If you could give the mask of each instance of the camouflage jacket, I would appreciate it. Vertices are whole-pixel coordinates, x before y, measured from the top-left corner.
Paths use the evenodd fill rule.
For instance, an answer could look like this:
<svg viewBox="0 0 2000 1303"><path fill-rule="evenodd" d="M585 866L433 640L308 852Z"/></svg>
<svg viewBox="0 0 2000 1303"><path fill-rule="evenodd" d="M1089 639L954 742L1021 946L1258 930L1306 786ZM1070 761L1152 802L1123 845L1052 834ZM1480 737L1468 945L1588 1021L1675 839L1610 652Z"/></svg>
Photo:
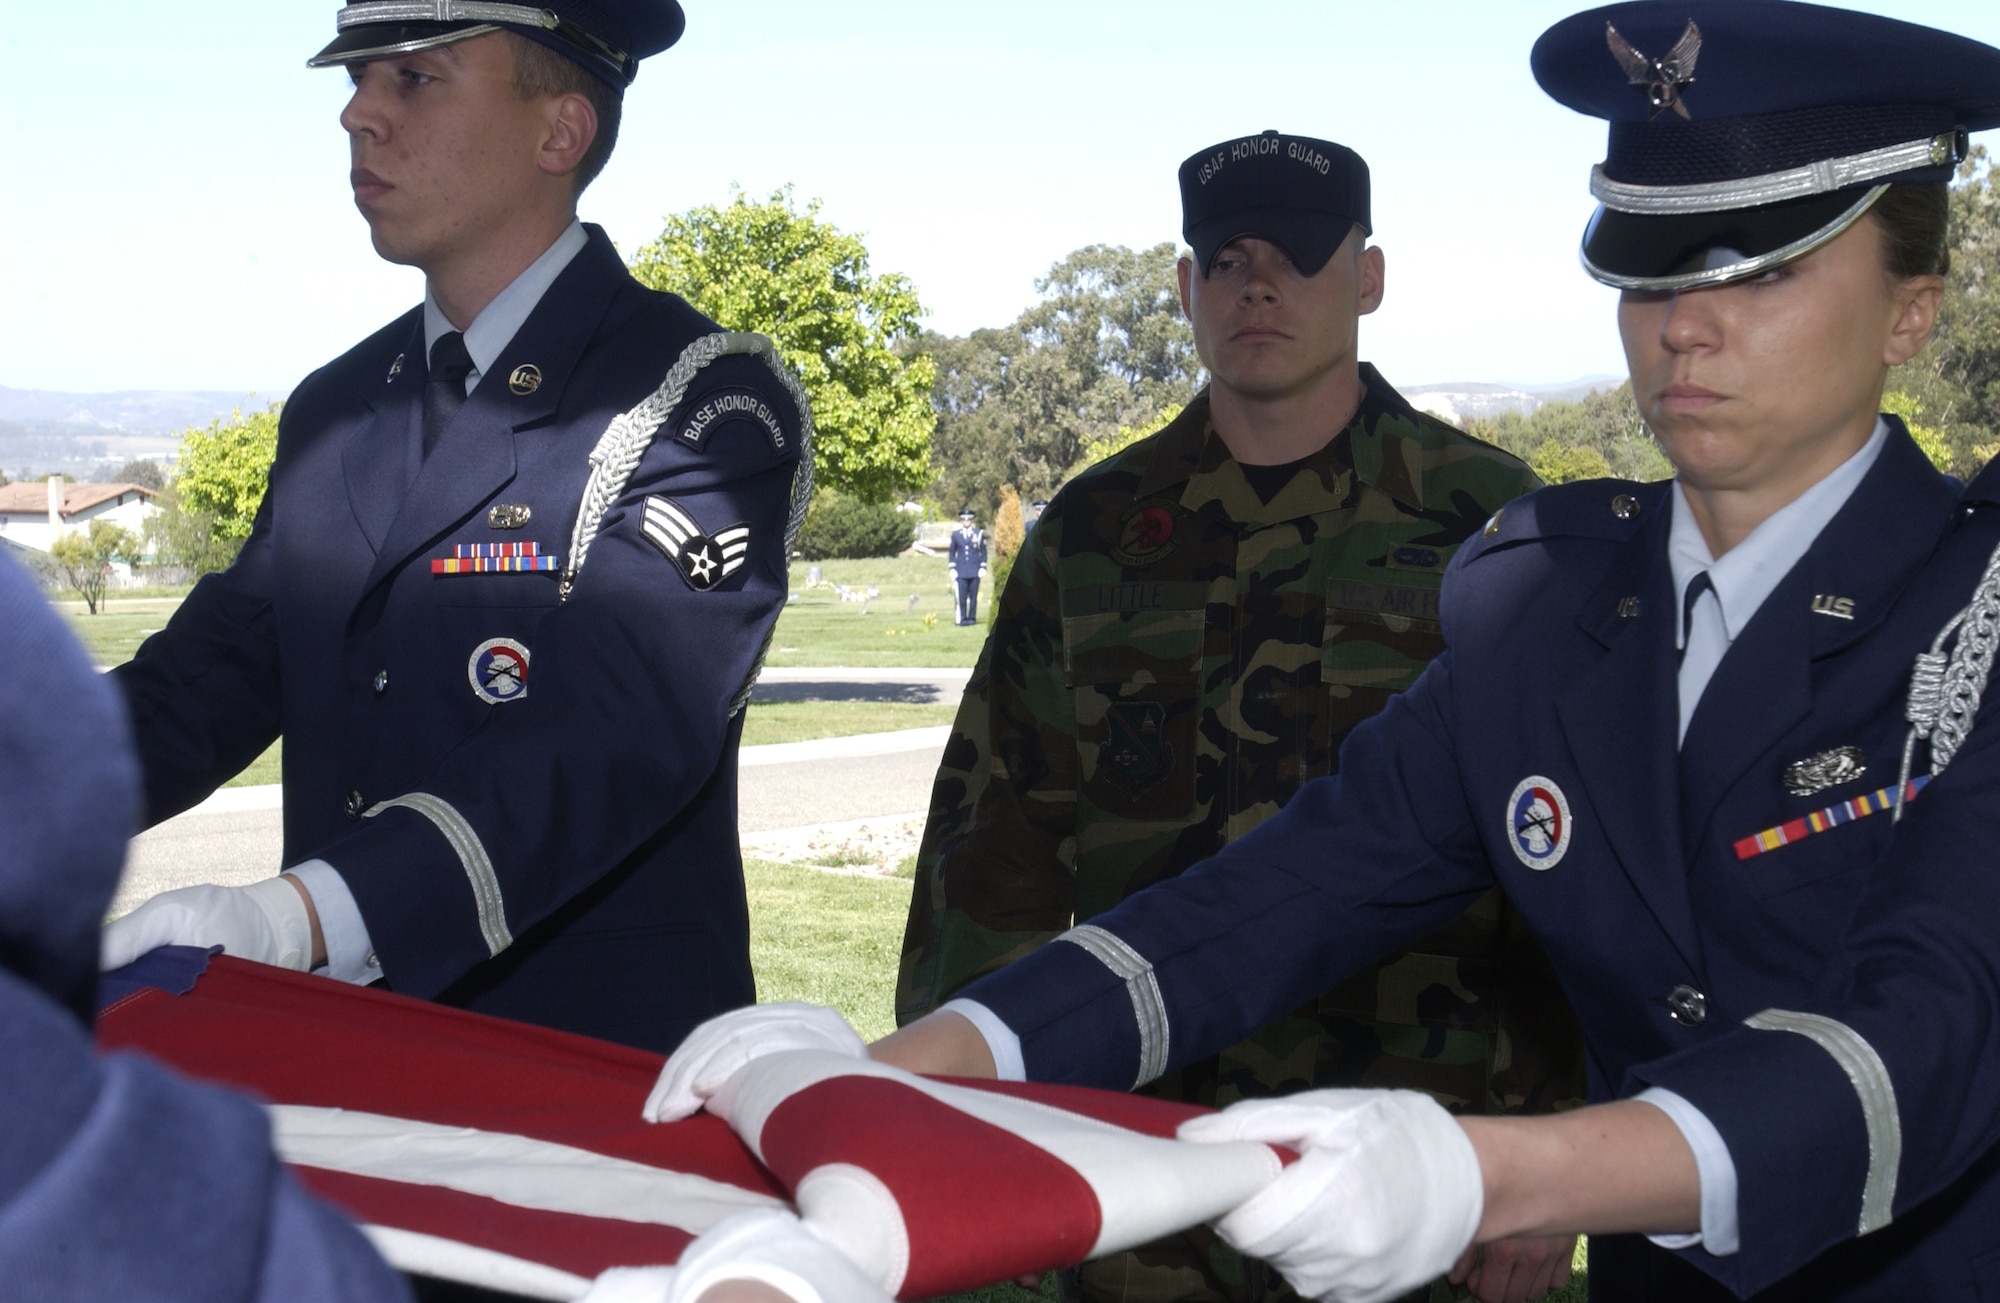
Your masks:
<svg viewBox="0 0 2000 1303"><path fill-rule="evenodd" d="M1412 682L1442 645L1437 608L1440 581L1453 552L1503 504L1538 483L1519 461L1413 409L1365 364L1366 396L1353 422L1264 502L1211 429L1205 392L1166 428L1085 471L1058 493L1028 536L1003 593L991 636L967 688L933 789L902 957L896 1016L906 1022L936 1007L961 987L1153 882L1178 874L1272 815L1304 782L1332 771L1345 734ZM1538 1111L1582 1098L1581 1038L1539 951L1495 891L1451 927L1376 965L1239 1045L1155 1085L1158 1093L1208 1105L1313 1086L1372 1085L1426 1089L1452 1109Z"/></svg>

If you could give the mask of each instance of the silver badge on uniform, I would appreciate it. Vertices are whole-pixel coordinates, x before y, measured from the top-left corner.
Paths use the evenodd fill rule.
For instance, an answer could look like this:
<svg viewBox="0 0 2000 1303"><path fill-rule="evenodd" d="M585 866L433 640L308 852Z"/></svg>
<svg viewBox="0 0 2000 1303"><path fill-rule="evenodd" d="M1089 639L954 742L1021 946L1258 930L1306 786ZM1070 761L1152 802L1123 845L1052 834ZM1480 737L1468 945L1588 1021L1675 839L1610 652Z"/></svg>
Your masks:
<svg viewBox="0 0 2000 1303"><path fill-rule="evenodd" d="M524 527L532 517L532 509L526 504L501 503L490 508L487 517L489 526L498 530L512 530Z"/></svg>
<svg viewBox="0 0 2000 1303"><path fill-rule="evenodd" d="M1843 746L1801 759L1786 767L1782 777L1784 788L1794 797L1808 797L1859 778L1866 772L1863 752L1857 747Z"/></svg>
<svg viewBox="0 0 2000 1303"><path fill-rule="evenodd" d="M521 700L527 696L530 654L528 648L517 640L502 637L489 640L475 648L468 662L468 677L475 694L492 705Z"/></svg>
<svg viewBox="0 0 2000 1303"><path fill-rule="evenodd" d="M1571 811L1565 795L1552 779L1532 774L1520 782L1509 796L1507 814L1509 843L1516 856L1526 867L1539 872L1554 868L1566 854L1572 839Z"/></svg>

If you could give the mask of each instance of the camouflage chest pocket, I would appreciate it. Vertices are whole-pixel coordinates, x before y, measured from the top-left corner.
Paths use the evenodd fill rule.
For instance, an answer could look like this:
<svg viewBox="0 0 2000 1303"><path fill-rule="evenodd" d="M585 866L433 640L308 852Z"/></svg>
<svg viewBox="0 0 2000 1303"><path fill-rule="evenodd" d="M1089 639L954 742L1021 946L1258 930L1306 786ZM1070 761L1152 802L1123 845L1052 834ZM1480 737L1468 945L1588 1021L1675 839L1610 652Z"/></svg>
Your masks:
<svg viewBox="0 0 2000 1303"><path fill-rule="evenodd" d="M1080 769L1080 797L1109 815L1137 819L1172 819L1184 816L1193 804L1197 718L1200 705L1199 679L1203 649L1205 606L1192 603L1141 610L1068 615L1063 622L1066 677L1072 685Z"/></svg>
<svg viewBox="0 0 2000 1303"><path fill-rule="evenodd" d="M1380 709L1389 696L1408 688L1443 647L1439 610L1440 575L1392 572L1393 580L1335 578L1328 583L1320 678L1333 697L1337 736Z"/></svg>

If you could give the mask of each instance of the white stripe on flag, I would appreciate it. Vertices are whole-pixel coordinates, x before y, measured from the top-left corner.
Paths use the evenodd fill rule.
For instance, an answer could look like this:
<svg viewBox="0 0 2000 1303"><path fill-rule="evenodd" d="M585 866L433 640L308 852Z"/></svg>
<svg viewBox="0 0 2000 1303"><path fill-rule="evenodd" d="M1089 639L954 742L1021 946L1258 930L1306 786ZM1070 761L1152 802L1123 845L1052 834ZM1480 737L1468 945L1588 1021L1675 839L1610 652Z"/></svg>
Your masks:
<svg viewBox="0 0 2000 1303"><path fill-rule="evenodd" d="M803 1050L774 1053L754 1060L728 1082L733 1129L762 1158L761 1135L766 1119L793 1094L832 1077L865 1075L899 1081L959 1111L1015 1135L1068 1165L1094 1190L1100 1209L1101 1232L1088 1258L1131 1248L1227 1213L1267 1186L1283 1169L1275 1152L1261 1143L1194 1144L1144 1135L1097 1119L1041 1103L925 1079L883 1065L830 1053Z"/></svg>
<svg viewBox="0 0 2000 1303"><path fill-rule="evenodd" d="M767 1195L709 1179L514 1134L444 1126L371 1113L298 1105L268 1105L276 1151L288 1163L409 1184L435 1186L487 1197L528 1209L672 1226L695 1234L739 1210L787 1205Z"/></svg>
<svg viewBox="0 0 2000 1303"><path fill-rule="evenodd" d="M447 1239L391 1227L365 1225L360 1228L387 1261L401 1271L537 1299L574 1300L590 1288L591 1280L536 1262Z"/></svg>

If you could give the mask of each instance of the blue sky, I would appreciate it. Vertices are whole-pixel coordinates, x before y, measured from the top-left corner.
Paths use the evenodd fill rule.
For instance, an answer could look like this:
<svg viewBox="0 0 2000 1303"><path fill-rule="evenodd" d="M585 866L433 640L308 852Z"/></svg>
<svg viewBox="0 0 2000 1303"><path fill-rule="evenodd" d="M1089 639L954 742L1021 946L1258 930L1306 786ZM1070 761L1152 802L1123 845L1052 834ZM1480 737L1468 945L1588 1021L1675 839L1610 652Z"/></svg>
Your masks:
<svg viewBox="0 0 2000 1303"><path fill-rule="evenodd" d="M1588 168L1602 156L1603 126L1547 101L1528 75L1527 52L1538 32L1577 5L1536 0L1241 0L1229 5L1130 0L1023 0L1003 6L944 0L687 0L688 36L641 69L617 154L582 206L628 252L657 232L664 214L727 199L732 183L757 196L789 182L838 226L866 234L876 268L911 275L936 329L952 333L1007 322L1033 298L1033 279L1069 250L1097 241L1142 246L1179 236L1175 167L1203 145L1270 127L1340 140L1360 150L1374 169L1376 236L1388 255L1388 300L1363 327L1363 352L1396 384L1475 380L1545 383L1623 370L1611 323L1613 298L1577 270L1575 244L1590 210ZM58 389L282 389L419 299L419 274L375 259L347 188L343 75L303 63L332 34L336 5L285 0L98 0L84 25L66 5L17 6L0 38L7 185L0 199L0 386ZM1922 21L2000 45L2000 5L1990 0L1869 0L1851 6Z"/></svg>

